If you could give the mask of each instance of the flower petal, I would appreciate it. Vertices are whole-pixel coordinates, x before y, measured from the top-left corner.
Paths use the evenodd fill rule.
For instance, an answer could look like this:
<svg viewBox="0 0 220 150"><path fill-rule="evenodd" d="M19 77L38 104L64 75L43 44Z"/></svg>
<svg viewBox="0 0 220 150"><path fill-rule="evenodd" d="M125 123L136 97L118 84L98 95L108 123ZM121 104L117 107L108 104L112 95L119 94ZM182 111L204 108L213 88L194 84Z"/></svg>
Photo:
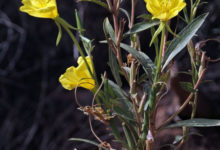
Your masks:
<svg viewBox="0 0 220 150"><path fill-rule="evenodd" d="M178 15L178 14L186 5L186 3L182 0L145 0L146 4L146 7L149 12L153 15L152 19L156 19L155 18L162 20L160 21L165 21L169 20L174 17Z"/></svg>
<svg viewBox="0 0 220 150"><path fill-rule="evenodd" d="M56 0L22 0L23 6L20 7L20 11L25 12L32 16L42 18L49 18L53 19L57 17L58 16L59 16L57 9Z"/></svg>
<svg viewBox="0 0 220 150"><path fill-rule="evenodd" d="M65 73L60 76L59 80L63 87L68 90L71 90L77 87L82 87L91 90L95 87L95 82L93 78L92 78L90 74L82 57L79 57L77 63L78 61L78 66L77 68L73 67L74 66L68 68ZM92 72L93 72L92 63L90 57L86 57L87 62Z"/></svg>

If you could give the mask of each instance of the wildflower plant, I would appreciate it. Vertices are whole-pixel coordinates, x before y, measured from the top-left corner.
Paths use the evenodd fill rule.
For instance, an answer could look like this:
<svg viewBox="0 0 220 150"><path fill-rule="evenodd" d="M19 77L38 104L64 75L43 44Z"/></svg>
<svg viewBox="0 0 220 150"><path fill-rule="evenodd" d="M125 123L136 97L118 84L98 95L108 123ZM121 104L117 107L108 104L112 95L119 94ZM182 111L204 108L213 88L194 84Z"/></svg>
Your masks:
<svg viewBox="0 0 220 150"><path fill-rule="evenodd" d="M135 5L138 0L131 0L131 12L129 13L125 10L120 8L121 0L102 0L78 0L78 2L88 1L94 3L103 7L112 13L113 23L111 23L107 17L103 22L103 32L106 38L99 42L109 46L109 66L114 77L114 81L107 78L107 73L103 73L100 77L95 74L95 67L93 63L92 51L95 50L91 40L84 36L84 30L77 11L75 14L77 24L75 28L59 16L57 8L56 0L22 0L23 5L20 10L27 13L32 16L42 18L53 19L59 30L56 45L58 45L62 36L62 28L66 31L76 46L81 56L78 59L78 67L69 67L64 74L60 76L59 80L63 87L68 90L78 89L76 87L82 87L92 92L94 97L91 106L83 106L77 101L80 110L85 114L89 116L91 130L97 139L99 143L94 142L86 139L74 138L70 139L76 141L81 141L96 145L101 149L116 149L98 137L92 127L91 118L96 119L108 127L113 135L116 141L121 144L122 149L131 150L153 150L156 135L161 131L167 128L171 128L182 127L182 134L180 139L172 144L175 149L179 149L187 141L187 137L190 136L190 127L220 126L220 121L201 118L195 118L198 100L198 87L202 80L207 69L207 65L210 59L206 57L205 52L202 52L198 46L196 47L192 40L196 33L204 22L208 14L197 15L197 10L201 0L191 0L188 6L184 0L141 0L146 2L146 13L140 16L145 19L141 22L135 24ZM169 117L161 124L157 125L157 119L158 105L166 93L172 65L176 55L181 52L186 47L190 55L191 70L187 73L192 76L192 82L184 82L180 83L184 89L189 92L189 96L176 112ZM139 42L139 33L149 29L152 34L152 38L149 42L150 46L154 47L156 55L154 60L150 59L141 48ZM191 118L188 120L181 120L171 125L171 121L188 105L192 106ZM186 26L178 32L171 30L170 23L177 16ZM126 24L125 18L118 18L119 10L127 16L129 30L125 32L124 28ZM78 31L82 44L82 48L71 30ZM127 51L127 61L122 61L122 51ZM127 83L123 82L127 82L130 90L126 91L121 87ZM123 43L126 38L131 39L129 44ZM172 37L171 41L167 41L169 33ZM100 84L97 78L102 79ZM139 72L142 68L144 72Z"/></svg>

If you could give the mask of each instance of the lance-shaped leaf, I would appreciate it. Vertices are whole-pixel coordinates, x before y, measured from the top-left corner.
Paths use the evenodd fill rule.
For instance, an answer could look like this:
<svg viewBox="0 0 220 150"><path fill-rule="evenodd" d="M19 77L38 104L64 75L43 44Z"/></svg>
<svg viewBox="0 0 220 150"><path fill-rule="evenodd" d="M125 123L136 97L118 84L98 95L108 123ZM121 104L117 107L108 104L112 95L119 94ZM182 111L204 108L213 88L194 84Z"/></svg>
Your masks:
<svg viewBox="0 0 220 150"><path fill-rule="evenodd" d="M209 119L195 118L197 119L192 119L188 120L178 121L177 123L169 125L165 128L183 127L181 126L190 127L209 127L220 126L220 120L213 119Z"/></svg>
<svg viewBox="0 0 220 150"><path fill-rule="evenodd" d="M83 29L84 31L83 27L82 22L79 15L77 10L75 8L75 16L77 27L80 31L79 32L80 35L83 35Z"/></svg>
<svg viewBox="0 0 220 150"><path fill-rule="evenodd" d="M159 21L154 21L150 22L143 22L135 24L132 29L124 34L124 36L126 36L132 34L141 32L150 28L154 26L159 24L161 22Z"/></svg>
<svg viewBox="0 0 220 150"><path fill-rule="evenodd" d="M150 47L154 42L154 41L162 31L164 28L165 27L165 23L161 22L160 23L160 24L157 30L155 31L150 43Z"/></svg>
<svg viewBox="0 0 220 150"><path fill-rule="evenodd" d="M106 36L106 38L110 38L109 37L115 42L115 33L113 28L111 24L110 23L108 18L105 18L103 25L104 32Z"/></svg>
<svg viewBox="0 0 220 150"><path fill-rule="evenodd" d="M166 51L162 62L163 65L162 70L166 67L169 63L177 54L183 50L183 49L195 34L201 26L205 20L208 15L209 14L205 14L201 15L195 19L182 30L178 35L178 37L174 38L171 42Z"/></svg>
<svg viewBox="0 0 220 150"><path fill-rule="evenodd" d="M135 115L133 108L133 105L132 104L127 97L125 92L116 84L110 80L108 80L108 85L112 88L110 89L114 92L114 96L115 95L117 100L120 104L121 105L117 105L113 107L113 110L114 114L119 116L125 119L126 120L135 121L136 118Z"/></svg>
<svg viewBox="0 0 220 150"><path fill-rule="evenodd" d="M79 15L77 10L75 10L75 17L77 25L77 27L79 30L79 35L83 44L83 46L87 54L88 55L90 56L94 47L92 44L93 40L91 40L84 36L84 31L82 23Z"/></svg>
<svg viewBox="0 0 220 150"><path fill-rule="evenodd" d="M124 109L126 109L128 111L132 111L133 107L132 104L127 97L127 94L116 84L114 82L110 80L108 80L108 84L112 89L116 96L118 101L123 105Z"/></svg>
<svg viewBox="0 0 220 150"><path fill-rule="evenodd" d="M148 76L150 80L153 80L154 73L156 68L154 64L150 58L144 53L137 50L136 50L128 45L123 43L120 44L121 48L122 48L133 55L142 65L144 70Z"/></svg>
<svg viewBox="0 0 220 150"><path fill-rule="evenodd" d="M117 115L125 119L126 120L135 121L136 119L135 115L132 114L134 113L129 112L125 109L120 108L122 107L115 106L113 109L114 113L113 114Z"/></svg>
<svg viewBox="0 0 220 150"><path fill-rule="evenodd" d="M119 72L120 72L120 68L117 62L117 60L113 52L115 50L114 47L115 46L113 42L115 41L115 33L112 26L111 25L107 17L104 21L103 26L104 31L105 35L106 38L109 45L110 50L109 51L109 65L111 69L112 75L113 73L114 78L119 86L122 86L122 84Z"/></svg>
<svg viewBox="0 0 220 150"><path fill-rule="evenodd" d="M55 22L58 28L58 33L56 42L56 46L58 46L62 36L62 29L60 23L55 20Z"/></svg>
<svg viewBox="0 0 220 150"><path fill-rule="evenodd" d="M124 8L119 8L119 10L125 14L128 20L130 26L131 21L130 16L127 10L123 9Z"/></svg>
<svg viewBox="0 0 220 150"><path fill-rule="evenodd" d="M109 50L109 63L108 63L110 67L112 73L117 84L121 87L122 85L122 83L119 72L120 70L120 68L117 62L117 59L115 55L114 55L112 50L110 48Z"/></svg>

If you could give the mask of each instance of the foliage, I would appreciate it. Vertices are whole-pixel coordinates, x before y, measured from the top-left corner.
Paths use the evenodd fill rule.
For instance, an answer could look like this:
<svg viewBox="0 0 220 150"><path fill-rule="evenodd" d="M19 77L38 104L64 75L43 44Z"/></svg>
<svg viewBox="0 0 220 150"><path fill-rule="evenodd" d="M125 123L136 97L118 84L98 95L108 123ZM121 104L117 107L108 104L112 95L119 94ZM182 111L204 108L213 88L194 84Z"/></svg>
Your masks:
<svg viewBox="0 0 220 150"><path fill-rule="evenodd" d="M219 120L197 119L195 117L197 107L198 91L198 87L204 76L207 66L207 60L204 52L196 49L192 40L198 30L205 20L208 14L203 14L195 18L200 1L196 0L195 2L191 1L190 10L191 10L189 17L185 7L186 5L183 0L170 1L166 0L145 0L147 9L153 16L152 19L160 19L141 22L134 24L135 9L135 0L131 0L132 6L130 16L127 11L120 7L121 1L117 0L104 2L100 0L78 0L81 1L88 1L99 5L107 9L112 13L114 27L107 17L103 22L103 28L106 39L102 42L108 44L109 50L109 63L115 82L107 78L106 73L103 73L100 84L94 68L92 50L95 50L91 40L84 36L84 29L77 11L75 13L77 28L72 26L58 15L56 1L23 0L23 5L20 10L36 17L54 19L59 31L56 44L58 45L62 36L62 28L66 31L78 49L80 56L78 60L79 67L72 67L68 68L65 74L61 75L59 80L64 88L71 90L79 86L90 90L93 94L92 106L81 106L76 98L79 109L89 116L90 126L92 132L99 142L99 144L95 142L83 139L73 138L71 140L86 142L97 146L101 149L114 149L107 141L102 141L95 133L92 128L91 117L99 121L112 129L111 131L117 141L121 144L123 148L130 150L152 150L154 139L158 132L166 128L183 127L183 135L174 142L174 147L178 148L182 145L176 145L179 143L183 143L187 141L187 137L191 134L188 129L191 127L198 127L219 126ZM192 82L183 82L179 83L184 89L190 93L188 97L179 109L168 119L156 128L156 120L158 105L165 94L166 94L167 84L170 79L170 75L172 63L176 55L182 51L186 46L191 58L190 62L192 65L191 72ZM156 55L155 60L153 60L145 54L140 46L138 33L142 32L145 30L151 30L152 36L150 44L154 44ZM189 103L193 106L190 120L184 120L172 125L168 125ZM178 15L187 23L186 27L177 34L173 32L170 26L170 19ZM129 31L125 32L124 28L126 24L124 19L118 17L119 11L123 12L129 20ZM72 31L76 29L79 33L83 48L80 45ZM127 62L123 62L121 50L127 51ZM122 88L126 84L122 82L122 79L128 83L129 87L128 91ZM167 41L168 33L174 36L171 42ZM130 43L126 45L123 40L129 37ZM184 18L179 14L183 8ZM154 27L160 25L156 31ZM145 72L140 72L142 67ZM118 127L117 123L121 124Z"/></svg>

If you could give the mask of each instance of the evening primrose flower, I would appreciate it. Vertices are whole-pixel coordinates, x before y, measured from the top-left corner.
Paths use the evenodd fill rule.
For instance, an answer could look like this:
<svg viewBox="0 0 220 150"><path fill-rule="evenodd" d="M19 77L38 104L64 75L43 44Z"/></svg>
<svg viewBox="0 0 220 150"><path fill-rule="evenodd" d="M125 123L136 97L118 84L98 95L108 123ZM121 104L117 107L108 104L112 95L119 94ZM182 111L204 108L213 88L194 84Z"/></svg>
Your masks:
<svg viewBox="0 0 220 150"><path fill-rule="evenodd" d="M27 13L32 16L40 18L46 18L53 19L57 17L58 16L59 16L57 9L57 7L56 0L22 0L22 2L23 6L20 7L20 11Z"/></svg>
<svg viewBox="0 0 220 150"><path fill-rule="evenodd" d="M184 0L144 0L146 3L146 7L149 12L153 15L152 19L154 19L156 18L162 21L166 21L169 20L174 17L178 15L178 13L186 6L186 2L185 4Z"/></svg>
<svg viewBox="0 0 220 150"><path fill-rule="evenodd" d="M90 74L82 57L80 56L78 59L77 64L78 62L78 67L70 66L72 67L67 68L66 72L59 77L59 81L65 89L70 90L71 90L77 87L82 87L91 90L95 87L95 82L91 75ZM86 58L86 59L90 68L92 73L93 73L92 62L90 61L92 61L88 55Z"/></svg>

